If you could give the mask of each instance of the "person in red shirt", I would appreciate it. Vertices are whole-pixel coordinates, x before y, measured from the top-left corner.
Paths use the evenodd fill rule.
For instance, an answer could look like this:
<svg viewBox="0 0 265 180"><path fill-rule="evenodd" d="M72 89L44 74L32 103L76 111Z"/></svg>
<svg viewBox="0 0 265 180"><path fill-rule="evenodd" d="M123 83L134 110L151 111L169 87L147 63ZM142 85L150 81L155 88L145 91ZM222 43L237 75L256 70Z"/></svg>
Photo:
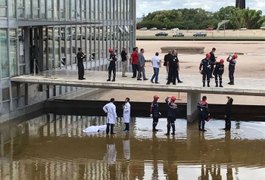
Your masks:
<svg viewBox="0 0 265 180"><path fill-rule="evenodd" d="M131 54L130 61L132 65L133 74L132 78L136 78L137 73L138 69L138 60L139 62L138 53L138 47L134 47L133 50L133 52Z"/></svg>

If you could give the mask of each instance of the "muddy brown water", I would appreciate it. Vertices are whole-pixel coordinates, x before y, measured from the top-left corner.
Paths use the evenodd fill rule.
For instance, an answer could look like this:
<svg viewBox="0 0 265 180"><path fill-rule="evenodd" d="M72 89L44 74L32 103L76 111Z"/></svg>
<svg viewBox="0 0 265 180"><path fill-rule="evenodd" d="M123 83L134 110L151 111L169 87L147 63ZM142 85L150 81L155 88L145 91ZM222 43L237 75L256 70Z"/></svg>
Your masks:
<svg viewBox="0 0 265 180"><path fill-rule="evenodd" d="M247 121L233 121L231 132L224 132L224 120L214 119L206 123L206 132L202 133L197 130L197 124L188 124L185 119L176 119L176 136L166 136L166 119L161 118L157 127L160 130L156 133L151 132L152 118L132 118L129 134L122 131L124 127L120 117L115 127L116 135L108 136L104 131L95 133L84 133L83 129L90 126L105 124L105 117L93 116L82 116L45 114L19 123L5 123L0 126L0 180L16 179L23 180L56 180L110 179L138 179L155 180L172 179L195 180L199 179L210 180L231 179L244 180L260 180L265 179L265 131L265 122Z"/></svg>

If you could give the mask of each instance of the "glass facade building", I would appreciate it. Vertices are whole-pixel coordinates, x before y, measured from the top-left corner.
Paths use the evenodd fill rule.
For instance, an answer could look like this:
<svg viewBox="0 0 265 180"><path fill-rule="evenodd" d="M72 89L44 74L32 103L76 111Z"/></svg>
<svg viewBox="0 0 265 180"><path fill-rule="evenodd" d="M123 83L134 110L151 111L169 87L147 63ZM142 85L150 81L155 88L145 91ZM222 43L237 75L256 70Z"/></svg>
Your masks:
<svg viewBox="0 0 265 180"><path fill-rule="evenodd" d="M72 70L76 69L76 62L75 58L78 47L81 47L87 56L85 64L85 69L96 70L105 70L104 62L106 61L108 54L107 49L111 47L120 50L125 47L131 50L135 45L135 36L136 0L0 0L0 94L0 116L31 104L43 101L48 98L68 93L77 90L76 88L57 86L52 87L23 84L18 85L11 83L10 78L16 76L60 68Z"/></svg>

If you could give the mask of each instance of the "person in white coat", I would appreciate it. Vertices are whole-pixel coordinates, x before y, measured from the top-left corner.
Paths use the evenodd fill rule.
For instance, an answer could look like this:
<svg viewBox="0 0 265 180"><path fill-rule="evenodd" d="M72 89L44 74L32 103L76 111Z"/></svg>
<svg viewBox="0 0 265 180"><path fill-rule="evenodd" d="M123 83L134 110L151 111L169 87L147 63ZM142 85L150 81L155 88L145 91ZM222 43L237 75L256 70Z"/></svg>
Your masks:
<svg viewBox="0 0 265 180"><path fill-rule="evenodd" d="M123 106L123 119L125 126L125 127L124 131L127 132L129 131L130 115L131 113L131 106L129 102L130 102L130 98L126 97L125 102L125 104Z"/></svg>
<svg viewBox="0 0 265 180"><path fill-rule="evenodd" d="M107 118L106 123L107 121L106 133L108 134L110 129L110 134L115 134L113 130L114 128L115 122L116 124L117 115L116 110L116 106L114 104L115 99L113 98L111 98L109 103L106 104L103 108L104 112L107 113Z"/></svg>

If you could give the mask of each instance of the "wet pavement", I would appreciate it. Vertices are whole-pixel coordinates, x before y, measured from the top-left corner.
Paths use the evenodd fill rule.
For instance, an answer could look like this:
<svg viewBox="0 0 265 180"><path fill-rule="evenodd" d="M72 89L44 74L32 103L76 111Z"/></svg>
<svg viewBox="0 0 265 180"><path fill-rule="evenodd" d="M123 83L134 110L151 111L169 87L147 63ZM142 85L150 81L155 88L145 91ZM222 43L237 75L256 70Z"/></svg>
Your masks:
<svg viewBox="0 0 265 180"><path fill-rule="evenodd" d="M160 130L156 133L151 132L152 118L133 118L129 133L122 132L124 127L120 118L115 127L116 135L107 135L103 132L88 134L82 132L86 127L105 124L105 117L91 116L76 116L47 114L27 121L1 124L0 129L0 179L38 180L55 179L61 180L70 179L116 179L173 179L194 180L201 179L208 180L233 179L244 180L255 179L260 180L265 179L265 131L265 122L232 121L232 132L223 131L224 121L215 119L206 123L206 132L202 133L197 130L197 124L188 124L185 119L176 119L176 135L166 136L166 119L160 119L157 128Z"/></svg>

